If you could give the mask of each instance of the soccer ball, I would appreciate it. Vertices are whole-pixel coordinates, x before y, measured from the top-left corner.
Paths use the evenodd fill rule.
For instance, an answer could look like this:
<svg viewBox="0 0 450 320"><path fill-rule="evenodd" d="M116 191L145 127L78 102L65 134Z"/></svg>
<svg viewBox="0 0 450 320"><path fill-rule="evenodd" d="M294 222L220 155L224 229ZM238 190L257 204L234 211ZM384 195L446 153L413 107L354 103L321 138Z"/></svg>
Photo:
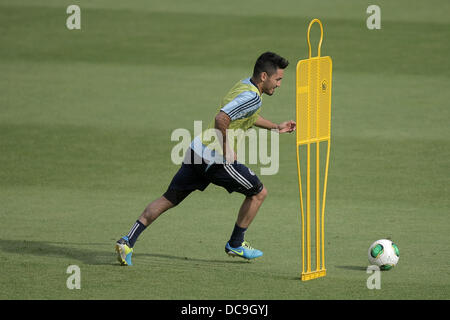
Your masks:
<svg viewBox="0 0 450 320"><path fill-rule="evenodd" d="M370 264L378 266L382 270L389 270L393 268L398 262L399 258L399 250L397 246L390 240L386 239L381 239L376 241L369 247L368 254L368 259Z"/></svg>

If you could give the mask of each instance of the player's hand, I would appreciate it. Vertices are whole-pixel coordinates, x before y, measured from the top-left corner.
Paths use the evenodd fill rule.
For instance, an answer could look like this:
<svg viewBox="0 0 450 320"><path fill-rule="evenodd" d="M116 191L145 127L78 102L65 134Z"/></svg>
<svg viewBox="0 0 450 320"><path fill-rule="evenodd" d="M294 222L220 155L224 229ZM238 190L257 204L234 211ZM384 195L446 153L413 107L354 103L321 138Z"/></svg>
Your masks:
<svg viewBox="0 0 450 320"><path fill-rule="evenodd" d="M296 125L295 121L291 120L290 121L286 121L279 124L278 127L279 133L290 133L296 130Z"/></svg>

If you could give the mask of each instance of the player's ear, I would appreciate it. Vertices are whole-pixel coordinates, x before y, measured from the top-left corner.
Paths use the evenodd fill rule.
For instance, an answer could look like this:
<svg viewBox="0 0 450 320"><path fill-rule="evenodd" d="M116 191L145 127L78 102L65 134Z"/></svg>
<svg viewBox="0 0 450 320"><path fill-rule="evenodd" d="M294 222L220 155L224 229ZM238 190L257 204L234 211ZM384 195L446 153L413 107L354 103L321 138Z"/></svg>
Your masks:
<svg viewBox="0 0 450 320"><path fill-rule="evenodd" d="M262 82L266 81L267 77L268 79L268 75L264 70L261 74L261 80Z"/></svg>

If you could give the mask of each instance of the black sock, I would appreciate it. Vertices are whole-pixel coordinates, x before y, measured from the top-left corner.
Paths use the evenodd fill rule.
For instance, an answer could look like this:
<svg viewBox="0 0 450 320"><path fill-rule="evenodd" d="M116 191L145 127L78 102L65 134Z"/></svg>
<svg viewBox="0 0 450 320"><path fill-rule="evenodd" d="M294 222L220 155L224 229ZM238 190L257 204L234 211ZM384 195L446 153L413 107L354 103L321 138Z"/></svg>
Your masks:
<svg viewBox="0 0 450 320"><path fill-rule="evenodd" d="M244 240L244 235L247 229L248 228L242 228L235 224L234 229L230 238L229 243L231 247L235 248L241 246Z"/></svg>
<svg viewBox="0 0 450 320"><path fill-rule="evenodd" d="M128 241L131 247L133 247L137 239L141 233L141 232L145 230L146 226L145 226L138 220L137 220L130 230L126 237L128 238Z"/></svg>

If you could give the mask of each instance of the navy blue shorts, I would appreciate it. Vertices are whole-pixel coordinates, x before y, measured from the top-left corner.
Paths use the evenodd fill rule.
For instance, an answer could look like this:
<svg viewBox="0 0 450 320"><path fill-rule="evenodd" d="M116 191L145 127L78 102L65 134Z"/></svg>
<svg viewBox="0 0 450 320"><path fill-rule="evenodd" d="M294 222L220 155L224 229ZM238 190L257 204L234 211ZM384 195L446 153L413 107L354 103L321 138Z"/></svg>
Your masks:
<svg viewBox="0 0 450 320"><path fill-rule="evenodd" d="M215 163L210 166L191 149L187 149L187 156L191 157L191 161L184 161L178 171L173 178L164 196L175 205L178 204L192 192L196 190L203 191L211 183L225 188L229 193L236 192L243 194L248 197L258 194L263 189L263 185L257 176L246 166L236 161L232 164L217 164Z"/></svg>

